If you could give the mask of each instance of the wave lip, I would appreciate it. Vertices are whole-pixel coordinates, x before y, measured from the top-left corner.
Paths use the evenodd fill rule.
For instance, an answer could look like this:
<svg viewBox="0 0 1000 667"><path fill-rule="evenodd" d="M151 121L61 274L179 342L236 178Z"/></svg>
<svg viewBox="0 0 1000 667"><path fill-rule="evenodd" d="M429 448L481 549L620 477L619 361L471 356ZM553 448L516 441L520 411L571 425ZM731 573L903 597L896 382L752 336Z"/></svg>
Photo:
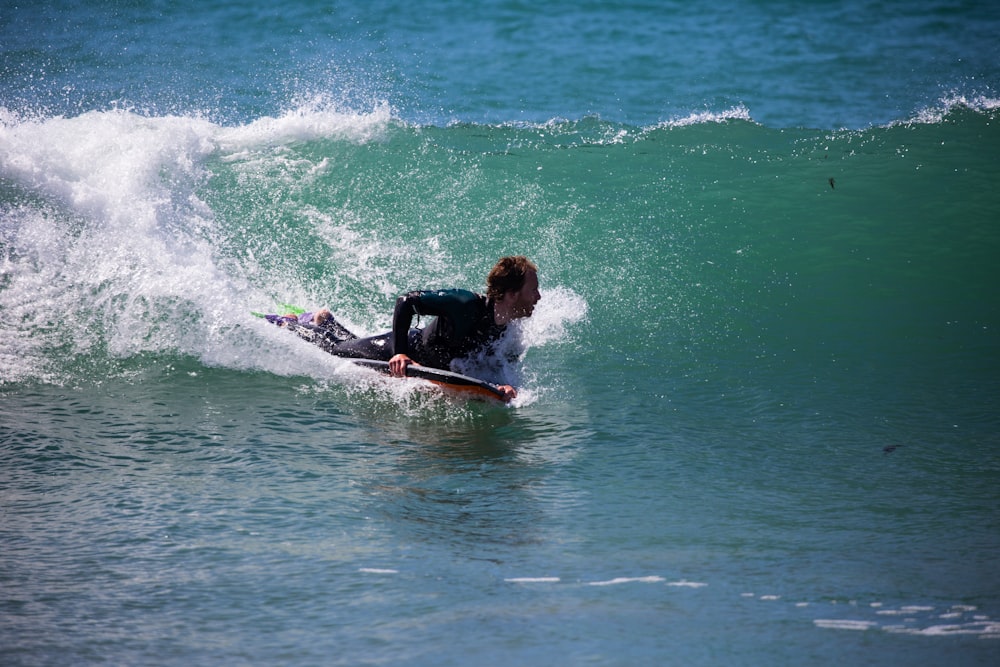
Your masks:
<svg viewBox="0 0 1000 667"><path fill-rule="evenodd" d="M237 127L218 129L217 140L220 148L227 152L322 139L342 140L360 144L383 139L394 118L390 105L386 102L377 103L369 112L342 111L318 98L275 117L263 117Z"/></svg>
<svg viewBox="0 0 1000 667"><path fill-rule="evenodd" d="M968 111L975 113L991 115L1000 109L1000 99L987 95L978 94L969 95L953 92L940 98L936 104L919 109L911 118L891 122L887 126L937 125L942 123L957 112Z"/></svg>

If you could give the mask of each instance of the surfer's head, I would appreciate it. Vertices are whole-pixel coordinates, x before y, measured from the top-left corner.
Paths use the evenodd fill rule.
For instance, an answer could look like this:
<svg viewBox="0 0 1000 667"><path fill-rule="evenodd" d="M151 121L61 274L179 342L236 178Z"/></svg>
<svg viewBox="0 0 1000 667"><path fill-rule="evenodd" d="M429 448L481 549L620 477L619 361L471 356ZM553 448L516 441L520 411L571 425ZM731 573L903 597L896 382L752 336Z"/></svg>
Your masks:
<svg viewBox="0 0 1000 667"><path fill-rule="evenodd" d="M530 316L535 305L541 298L538 288L537 266L524 256L508 256L500 259L493 268L487 278L487 296L491 298L506 311L507 316L511 319Z"/></svg>
<svg viewBox="0 0 1000 667"><path fill-rule="evenodd" d="M503 257L497 262L487 277L487 296L499 300L506 292L517 292L523 288L528 272L537 272L537 266L523 255Z"/></svg>

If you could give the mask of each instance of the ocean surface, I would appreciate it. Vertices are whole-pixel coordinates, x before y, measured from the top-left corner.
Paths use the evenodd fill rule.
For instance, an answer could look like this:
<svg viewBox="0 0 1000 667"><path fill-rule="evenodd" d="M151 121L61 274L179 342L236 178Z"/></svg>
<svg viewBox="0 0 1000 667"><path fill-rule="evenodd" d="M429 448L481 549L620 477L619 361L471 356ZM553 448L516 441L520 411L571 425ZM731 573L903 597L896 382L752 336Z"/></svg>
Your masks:
<svg viewBox="0 0 1000 667"><path fill-rule="evenodd" d="M632 2L417 1L184 3L165 0L51 2L0 6L0 664L13 665L950 665L1000 665L1000 4L965 0ZM446 396L418 381L381 378L323 353L250 313L327 306L359 334L386 331L396 295L415 288L479 289L499 255L527 254L539 265L542 297L534 316L510 332L518 364L462 363L461 370L521 387L512 406Z"/></svg>

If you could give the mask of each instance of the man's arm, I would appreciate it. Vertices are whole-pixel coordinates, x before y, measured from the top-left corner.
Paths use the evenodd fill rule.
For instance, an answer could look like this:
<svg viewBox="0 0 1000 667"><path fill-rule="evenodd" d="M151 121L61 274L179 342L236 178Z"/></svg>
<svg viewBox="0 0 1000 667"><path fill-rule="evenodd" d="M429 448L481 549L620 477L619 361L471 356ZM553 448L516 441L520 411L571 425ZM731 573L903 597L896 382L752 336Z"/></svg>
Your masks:
<svg viewBox="0 0 1000 667"><path fill-rule="evenodd" d="M414 315L421 313L420 305L423 292L419 291L415 291L404 294L398 298L394 309L392 325L392 332L394 356L390 359L389 364L390 373L394 376L401 377L405 376L406 367L415 362L409 357L409 331L412 325Z"/></svg>
<svg viewBox="0 0 1000 667"><path fill-rule="evenodd" d="M396 355L407 355L409 351L409 342L408 337L414 315L420 313L419 306L421 299L422 292L414 291L403 295L398 298L394 309L392 325L393 350Z"/></svg>
<svg viewBox="0 0 1000 667"><path fill-rule="evenodd" d="M434 316L447 319L459 330L454 333L462 336L465 332L464 319L469 307L480 298L475 293L464 290L452 289L444 290L413 291L398 297L394 311L392 332L394 356L390 361L390 370L394 376L403 376L407 365L415 363L409 356L409 331L412 325L414 315L427 316Z"/></svg>

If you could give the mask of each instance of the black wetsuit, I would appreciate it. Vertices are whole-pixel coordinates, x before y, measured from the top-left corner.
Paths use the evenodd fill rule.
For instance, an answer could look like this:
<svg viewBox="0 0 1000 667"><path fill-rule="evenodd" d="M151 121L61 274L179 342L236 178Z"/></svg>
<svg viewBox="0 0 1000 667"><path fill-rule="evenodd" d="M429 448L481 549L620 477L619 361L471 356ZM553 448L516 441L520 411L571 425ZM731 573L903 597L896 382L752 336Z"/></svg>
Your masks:
<svg viewBox="0 0 1000 667"><path fill-rule="evenodd" d="M320 326L297 324L292 325L299 335L313 341L329 353L339 356L387 361L396 354L406 354L417 363L441 369L448 369L452 361L483 350L501 337L507 327L495 325L493 300L466 290L410 291L397 300L393 318L393 330L382 335L365 338L355 336L332 318ZM435 317L424 329L410 329L414 315Z"/></svg>

